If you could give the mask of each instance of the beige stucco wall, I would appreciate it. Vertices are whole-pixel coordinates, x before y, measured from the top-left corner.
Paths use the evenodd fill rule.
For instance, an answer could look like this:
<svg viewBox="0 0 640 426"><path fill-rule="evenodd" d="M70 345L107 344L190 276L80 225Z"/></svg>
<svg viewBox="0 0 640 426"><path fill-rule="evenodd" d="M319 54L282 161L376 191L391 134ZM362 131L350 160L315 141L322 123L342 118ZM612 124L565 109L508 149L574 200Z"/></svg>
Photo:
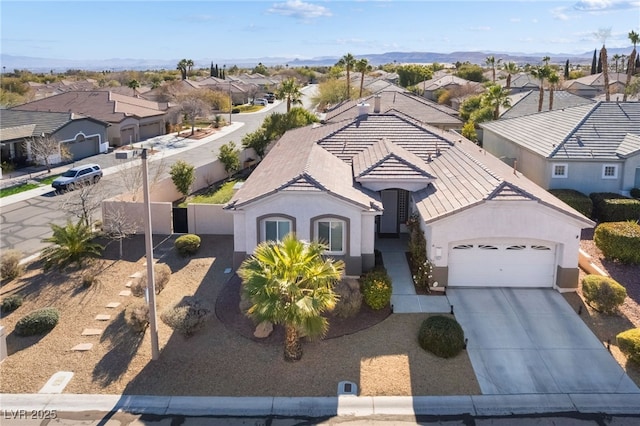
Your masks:
<svg viewBox="0 0 640 426"><path fill-rule="evenodd" d="M105 230L109 230L111 218L114 217L122 218L130 224L134 224L135 233L144 233L144 219L146 215L144 208L144 203L138 202L131 202L112 200L108 200L102 202L102 210L103 226ZM172 234L172 204L164 202L155 202L151 204L151 220L152 234L167 235Z"/></svg>
<svg viewBox="0 0 640 426"><path fill-rule="evenodd" d="M223 205L205 204L188 204L187 208L188 224L188 229L189 233L201 235L232 235L234 227L233 224L233 215L223 209Z"/></svg>

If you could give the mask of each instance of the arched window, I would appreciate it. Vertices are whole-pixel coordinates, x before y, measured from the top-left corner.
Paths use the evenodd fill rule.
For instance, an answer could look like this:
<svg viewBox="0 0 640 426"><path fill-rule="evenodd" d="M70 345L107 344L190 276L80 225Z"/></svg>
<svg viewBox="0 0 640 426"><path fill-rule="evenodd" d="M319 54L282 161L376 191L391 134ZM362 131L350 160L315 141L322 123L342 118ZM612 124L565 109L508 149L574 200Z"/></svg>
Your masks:
<svg viewBox="0 0 640 426"><path fill-rule="evenodd" d="M284 217L274 216L272 217L264 218L261 222L261 241L279 241L283 239L285 235L293 231L292 226L292 220Z"/></svg>

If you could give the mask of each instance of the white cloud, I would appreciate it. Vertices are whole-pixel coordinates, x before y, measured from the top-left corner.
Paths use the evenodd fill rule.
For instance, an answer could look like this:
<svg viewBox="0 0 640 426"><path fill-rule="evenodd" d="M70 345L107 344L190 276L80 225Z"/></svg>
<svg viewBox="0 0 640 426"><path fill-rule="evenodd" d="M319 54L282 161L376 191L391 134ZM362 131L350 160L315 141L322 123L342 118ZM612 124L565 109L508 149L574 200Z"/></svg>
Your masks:
<svg viewBox="0 0 640 426"><path fill-rule="evenodd" d="M581 0L574 4L573 8L580 11L593 12L600 12L612 10L629 9L635 9L640 7L640 1L634 0L628 1L606 0Z"/></svg>
<svg viewBox="0 0 640 426"><path fill-rule="evenodd" d="M566 21L570 19L568 15L564 12L566 12L568 8L564 7L558 7L556 8L555 8L550 11L554 19L563 20L561 21Z"/></svg>
<svg viewBox="0 0 640 426"><path fill-rule="evenodd" d="M294 17L300 19L311 19L326 16L332 16L331 11L326 7L304 2L300 0L287 0L286 2L278 3L274 3L271 8L267 9L268 13L277 14Z"/></svg>

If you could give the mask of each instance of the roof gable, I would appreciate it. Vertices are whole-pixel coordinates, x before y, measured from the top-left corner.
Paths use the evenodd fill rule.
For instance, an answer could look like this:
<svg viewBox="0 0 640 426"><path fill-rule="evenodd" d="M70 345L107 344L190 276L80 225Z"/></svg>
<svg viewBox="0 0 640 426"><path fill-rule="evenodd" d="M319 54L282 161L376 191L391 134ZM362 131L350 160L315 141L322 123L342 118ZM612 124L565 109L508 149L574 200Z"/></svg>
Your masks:
<svg viewBox="0 0 640 426"><path fill-rule="evenodd" d="M491 200L510 201L515 200L519 201L526 200L532 200L536 201L540 199L525 191L511 183L507 182L503 182L495 188L487 197L486 200Z"/></svg>
<svg viewBox="0 0 640 426"><path fill-rule="evenodd" d="M373 145L353 158L353 168L355 179L366 177L387 177L392 176L400 178L435 178L427 171L427 166L422 159L398 145L393 143L388 138L383 138L378 143Z"/></svg>

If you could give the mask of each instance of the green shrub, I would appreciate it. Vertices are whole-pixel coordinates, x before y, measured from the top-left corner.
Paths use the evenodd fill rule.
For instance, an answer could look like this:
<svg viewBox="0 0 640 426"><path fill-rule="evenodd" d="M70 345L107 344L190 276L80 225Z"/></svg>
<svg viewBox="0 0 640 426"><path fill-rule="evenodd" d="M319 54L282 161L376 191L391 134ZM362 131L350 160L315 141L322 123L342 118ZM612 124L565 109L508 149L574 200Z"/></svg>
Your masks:
<svg viewBox="0 0 640 426"><path fill-rule="evenodd" d="M637 363L640 363L640 328L633 328L620 333L616 337L617 343L621 351L631 360Z"/></svg>
<svg viewBox="0 0 640 426"><path fill-rule="evenodd" d="M384 269L374 269L364 275L361 279L361 290L365 303L371 308L375 310L382 309L390 303L392 292L392 284L390 278Z"/></svg>
<svg viewBox="0 0 640 426"><path fill-rule="evenodd" d="M9 250L4 252L0 258L0 279L10 281L20 276L24 271L24 266L19 263L22 257L22 253L17 250Z"/></svg>
<svg viewBox="0 0 640 426"><path fill-rule="evenodd" d="M197 331L204 327L205 324L211 315L211 310L205 302L193 296L186 296L183 300L171 307L163 311L160 316L162 321L174 330L188 337L193 335Z"/></svg>
<svg viewBox="0 0 640 426"><path fill-rule="evenodd" d="M166 264L155 264L154 267L155 289L155 294L159 294L168 283L171 277L171 268ZM147 286L147 273L145 268L145 271L138 281L134 282L131 287L132 294L137 297L142 297L145 293Z"/></svg>
<svg viewBox="0 0 640 426"><path fill-rule="evenodd" d="M56 308L48 307L50 308L45 308L34 311L21 318L16 324L15 329L15 333L19 336L29 336L46 333L54 328L57 324L59 320L59 312Z"/></svg>
<svg viewBox="0 0 640 426"><path fill-rule="evenodd" d="M356 316L360 311L363 297L357 281L347 279L343 279L334 286L334 292L338 297L336 305L333 311L333 314L342 318L350 318Z"/></svg>
<svg viewBox="0 0 640 426"><path fill-rule="evenodd" d="M640 225L635 222L629 221L627 222L614 222L602 223L597 226L594 233L594 241L596 245L607 259L616 260L628 264L640 264Z"/></svg>
<svg viewBox="0 0 640 426"><path fill-rule="evenodd" d="M591 217L593 210L593 202L590 197L578 191L570 189L551 189L549 192L582 214L587 217Z"/></svg>
<svg viewBox="0 0 640 426"><path fill-rule="evenodd" d="M626 289L621 285L611 278L598 275L586 275L582 281L582 292L588 304L600 311L606 313L614 313L617 309L624 301L627 295Z"/></svg>
<svg viewBox="0 0 640 426"><path fill-rule="evenodd" d="M594 216L601 222L614 222L632 220L638 220L640 217L640 201L614 193L593 193L589 195L593 202Z"/></svg>
<svg viewBox="0 0 640 426"><path fill-rule="evenodd" d="M630 191L630 196L636 199L640 199L640 188L632 188Z"/></svg>
<svg viewBox="0 0 640 426"><path fill-rule="evenodd" d="M14 294L3 299L0 305L0 311L4 314L11 312L15 310L21 306L23 302L23 298L20 295Z"/></svg>
<svg viewBox="0 0 640 426"><path fill-rule="evenodd" d="M241 112L240 108L233 108L231 112L233 113L231 114L236 114Z"/></svg>
<svg viewBox="0 0 640 426"><path fill-rule="evenodd" d="M454 318L438 315L432 316L424 320L420 328L418 338L419 345L424 349L442 358L449 358L458 354L464 347L464 332L461 326Z"/></svg>
<svg viewBox="0 0 640 426"><path fill-rule="evenodd" d="M145 331L149 323L149 306L145 303L137 303L127 307L125 311L125 319L126 323L130 326L133 331L137 333L141 333Z"/></svg>
<svg viewBox="0 0 640 426"><path fill-rule="evenodd" d="M189 256L195 254L199 250L201 243L201 238L197 235L191 234L187 234L181 236L176 239L174 245L179 254L184 257Z"/></svg>

